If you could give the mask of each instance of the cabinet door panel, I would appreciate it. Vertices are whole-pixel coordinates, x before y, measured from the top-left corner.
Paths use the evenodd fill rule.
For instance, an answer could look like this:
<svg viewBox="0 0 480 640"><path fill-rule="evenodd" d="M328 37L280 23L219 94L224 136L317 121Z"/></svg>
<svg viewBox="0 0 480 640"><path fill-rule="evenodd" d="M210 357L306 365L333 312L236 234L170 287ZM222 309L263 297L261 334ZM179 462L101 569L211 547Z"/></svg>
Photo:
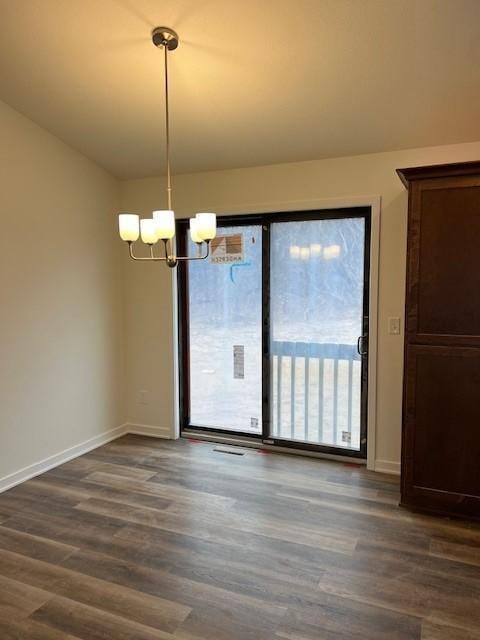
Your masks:
<svg viewBox="0 0 480 640"><path fill-rule="evenodd" d="M417 346L408 346L406 365L406 381L403 471L403 503L431 508L437 511L451 512L480 517L480 348Z"/></svg>
<svg viewBox="0 0 480 640"><path fill-rule="evenodd" d="M419 181L412 185L411 192L409 230L409 280L407 296L407 329L410 342L425 344L436 344L480 345L480 184L477 178L469 177L462 180L458 178Z"/></svg>

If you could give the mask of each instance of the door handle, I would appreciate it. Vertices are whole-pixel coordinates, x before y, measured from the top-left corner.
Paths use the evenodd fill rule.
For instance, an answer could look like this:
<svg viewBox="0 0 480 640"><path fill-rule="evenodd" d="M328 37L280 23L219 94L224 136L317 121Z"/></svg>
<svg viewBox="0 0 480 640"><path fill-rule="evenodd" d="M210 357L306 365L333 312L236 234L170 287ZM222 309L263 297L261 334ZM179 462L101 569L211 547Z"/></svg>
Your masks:
<svg viewBox="0 0 480 640"><path fill-rule="evenodd" d="M364 347L364 342L367 338L368 337L365 333L364 335L358 337L357 342L357 351L360 356L366 356L368 352L368 346L365 350Z"/></svg>

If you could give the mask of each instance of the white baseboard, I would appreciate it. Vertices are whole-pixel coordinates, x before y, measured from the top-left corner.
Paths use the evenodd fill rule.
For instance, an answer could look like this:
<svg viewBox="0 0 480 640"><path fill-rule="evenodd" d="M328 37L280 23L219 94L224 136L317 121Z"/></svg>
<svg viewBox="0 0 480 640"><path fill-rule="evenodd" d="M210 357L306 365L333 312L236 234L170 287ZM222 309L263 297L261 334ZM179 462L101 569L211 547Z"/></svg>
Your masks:
<svg viewBox="0 0 480 640"><path fill-rule="evenodd" d="M0 479L0 493L31 478L41 474L72 459L84 454L117 438L127 433L127 425L124 424L117 427L76 445L19 470Z"/></svg>
<svg viewBox="0 0 480 640"><path fill-rule="evenodd" d="M160 427L156 426L132 423L127 423L125 426L125 433L139 435L147 436L166 439L171 439L173 438L171 429L164 427Z"/></svg>
<svg viewBox="0 0 480 640"><path fill-rule="evenodd" d="M400 475L401 469L400 463L398 462L383 460L375 460L375 466L374 471L378 472L395 475Z"/></svg>
<svg viewBox="0 0 480 640"><path fill-rule="evenodd" d="M172 434L170 429L163 427L156 427L149 425L125 423L117 427L76 445L19 470L0 479L0 493L9 489L19 484L84 454L122 436L128 434L134 434L167 439L172 439Z"/></svg>

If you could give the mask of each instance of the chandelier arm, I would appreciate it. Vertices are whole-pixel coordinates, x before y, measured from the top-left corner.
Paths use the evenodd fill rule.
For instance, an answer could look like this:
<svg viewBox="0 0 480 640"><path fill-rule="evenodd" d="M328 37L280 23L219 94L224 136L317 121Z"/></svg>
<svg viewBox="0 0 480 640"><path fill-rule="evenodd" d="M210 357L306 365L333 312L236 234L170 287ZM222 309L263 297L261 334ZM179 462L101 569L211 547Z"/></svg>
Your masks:
<svg viewBox="0 0 480 640"><path fill-rule="evenodd" d="M205 255L195 256L197 257L183 256L177 256L176 259L178 261L193 261L204 260L209 257L210 253L210 242L209 240L204 242L206 242L206 251Z"/></svg>
<svg viewBox="0 0 480 640"><path fill-rule="evenodd" d="M132 240L127 242L129 249L129 254L132 259L136 261L159 261L166 262L169 266L173 267L179 262L195 261L204 260L210 256L210 241L206 241L206 251L205 255L195 256L197 257L187 256L179 256L169 255L167 245L167 241L164 241L165 251L165 256L163 257L154 255L153 245L149 245L150 256L136 256L133 251L133 244Z"/></svg>
<svg viewBox="0 0 480 640"><path fill-rule="evenodd" d="M146 257L142 256L135 256L133 252L133 242L128 241L129 250L129 254L132 259L138 261L167 261L167 258L154 256L153 251L153 247L154 246L150 245L150 256Z"/></svg>
<svg viewBox="0 0 480 640"><path fill-rule="evenodd" d="M173 244L171 239L164 239L162 240L164 247L164 252L166 261L175 260L175 256L173 254Z"/></svg>

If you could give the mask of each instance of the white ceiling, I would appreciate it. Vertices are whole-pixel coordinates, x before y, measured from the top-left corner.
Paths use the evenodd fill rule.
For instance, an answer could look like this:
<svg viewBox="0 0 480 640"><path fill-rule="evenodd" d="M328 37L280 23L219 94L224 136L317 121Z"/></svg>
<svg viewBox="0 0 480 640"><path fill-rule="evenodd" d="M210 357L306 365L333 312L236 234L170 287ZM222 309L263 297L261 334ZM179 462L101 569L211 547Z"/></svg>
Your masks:
<svg viewBox="0 0 480 640"><path fill-rule="evenodd" d="M179 172L250 166L475 140L480 140L480 0L0 0L0 98L121 178L147 176L163 172L163 85L162 52L151 45L150 32L156 25L167 25L180 32L180 46L171 56L172 130L174 171Z"/></svg>

